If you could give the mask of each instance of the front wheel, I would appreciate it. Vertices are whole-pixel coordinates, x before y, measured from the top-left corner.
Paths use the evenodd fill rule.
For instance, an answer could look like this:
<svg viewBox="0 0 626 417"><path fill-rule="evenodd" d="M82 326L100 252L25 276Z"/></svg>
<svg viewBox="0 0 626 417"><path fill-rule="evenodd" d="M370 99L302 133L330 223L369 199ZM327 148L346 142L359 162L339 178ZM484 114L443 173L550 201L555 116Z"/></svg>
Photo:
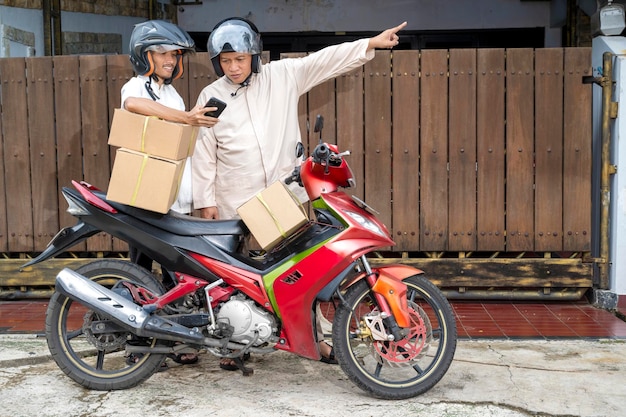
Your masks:
<svg viewBox="0 0 626 417"><path fill-rule="evenodd" d="M371 291L364 280L349 288L335 315L333 326L333 343L337 359L342 369L351 381L365 391L376 397L386 399L405 399L419 395L429 390L445 375L453 359L457 338L455 320L450 304L438 288L422 276L415 275L402 281L407 285L407 299L411 322L411 328L403 329L405 336L400 340L384 340L383 335L387 333L385 321L381 315Z"/></svg>
<svg viewBox="0 0 626 417"><path fill-rule="evenodd" d="M164 347L169 345L165 341L147 338L138 338L126 331L93 332L93 328L106 328L109 319L62 294L55 292L50 300L46 315L46 338L51 355L62 371L79 384L87 388L97 390L113 390L130 388L142 382L156 372L165 358L164 354L148 354L129 357L125 352L126 343L152 347ZM121 281L128 281L157 295L163 294L163 287L148 271L132 263L120 260L99 260L79 267L76 272L108 288L112 288Z"/></svg>

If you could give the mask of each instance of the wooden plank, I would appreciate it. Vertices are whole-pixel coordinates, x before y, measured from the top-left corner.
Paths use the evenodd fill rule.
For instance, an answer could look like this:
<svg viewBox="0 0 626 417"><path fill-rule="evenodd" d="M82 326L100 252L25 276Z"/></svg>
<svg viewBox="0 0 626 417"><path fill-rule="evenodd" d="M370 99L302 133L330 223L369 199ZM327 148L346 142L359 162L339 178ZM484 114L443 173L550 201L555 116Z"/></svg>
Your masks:
<svg viewBox="0 0 626 417"><path fill-rule="evenodd" d="M442 287L476 287L496 290L500 288L592 288L593 264L584 262L579 258L527 258L523 259L497 258L486 259L470 258L372 258L370 261L373 267L378 267L393 264L408 265L425 271L426 278ZM42 263L19 271L25 260L13 259L0 259L0 287L43 286L53 286L56 274L65 267L75 269L87 263L93 262L95 258L55 258Z"/></svg>
<svg viewBox="0 0 626 417"><path fill-rule="evenodd" d="M109 118L108 123L110 128L115 108L121 108L121 89L125 83L129 81L134 76L132 66L130 63L128 55L106 55L106 61L107 85L108 113Z"/></svg>
<svg viewBox="0 0 626 417"><path fill-rule="evenodd" d="M582 77L592 75L591 62L591 48L566 48L564 59L564 102L563 203L563 229L564 233L563 250L568 251L591 251L591 194L592 143L590 139L592 135L592 124L591 115L592 85L582 83Z"/></svg>
<svg viewBox="0 0 626 417"><path fill-rule="evenodd" d="M448 229L448 172L447 168L448 158L448 59L446 50L423 50L421 61L421 87L420 128L420 251L439 251L447 249Z"/></svg>
<svg viewBox="0 0 626 417"><path fill-rule="evenodd" d="M393 124L392 147L393 151L392 180L393 199L392 204L392 236L396 244L393 250L404 251L409 251L419 247L419 108L419 51L394 51L392 56L393 72L392 84Z"/></svg>
<svg viewBox="0 0 626 417"><path fill-rule="evenodd" d="M82 134L80 93L79 62L78 56L54 56L53 61L55 76L55 98L56 122L58 181L59 186L70 184L72 180L83 180L82 148L81 139ZM63 210L59 212L60 228L76 224L76 219ZM67 208L67 204L59 191L59 207ZM73 250L85 249L85 243L74 246Z"/></svg>
<svg viewBox="0 0 626 417"><path fill-rule="evenodd" d="M549 48L535 50L535 209L535 251L562 251L563 229L562 225L563 213L563 54L563 48Z"/></svg>
<svg viewBox="0 0 626 417"><path fill-rule="evenodd" d="M172 84L182 98L185 105L185 109L189 109L195 106L197 99L197 95L194 97L190 97L189 78L189 54L185 54L182 58L183 66L183 72L180 78L172 82Z"/></svg>
<svg viewBox="0 0 626 417"><path fill-rule="evenodd" d="M0 72L2 79L2 116L4 148L4 161L6 196L6 214L8 243L7 250L14 252L33 251L33 229L31 188L30 181L26 180L30 174L30 157L28 127L28 123L27 90L26 67L24 58L0 59Z"/></svg>
<svg viewBox="0 0 626 417"><path fill-rule="evenodd" d="M38 264L21 269L21 267L28 259L0 259L0 287L45 286L54 286L56 275L64 268L69 268L74 270L84 265L103 258L60 257L50 259ZM119 259L128 260L128 258L119 257L110 259Z"/></svg>
<svg viewBox="0 0 626 417"><path fill-rule="evenodd" d="M449 161L448 250L455 251L476 251L476 214L476 207L477 203L476 194L477 181L476 166L476 49L458 49L449 51Z"/></svg>
<svg viewBox="0 0 626 417"><path fill-rule="evenodd" d="M364 66L344 74L336 78L337 98L336 112L337 116L337 143L341 151L349 150L352 154L345 158L352 171L356 183L356 187L347 191L362 199L364 198L364 155L365 150L364 137L364 104L363 100L364 78Z"/></svg>
<svg viewBox="0 0 626 417"><path fill-rule="evenodd" d="M55 122L53 83L53 70L51 58L47 57L26 58L26 64L28 76L28 88L27 103L30 115L37 115L37 117L29 117L31 184L33 205L34 251L42 251L59 229L59 199L57 181Z"/></svg>
<svg viewBox="0 0 626 417"><path fill-rule="evenodd" d="M517 287L522 288L570 287L579 288L591 288L593 284L593 264L584 262L579 258L571 259L540 258L528 259L512 259L508 258L488 259L464 258L466 259L448 258L431 259L425 258L404 258L400 259L386 258L372 259L372 266L392 264L399 264L409 265L424 271L427 278L441 287L480 287L492 289Z"/></svg>
<svg viewBox="0 0 626 417"><path fill-rule="evenodd" d="M79 56L80 93L82 125L83 173L83 178L89 183L95 185L101 189L105 188L109 180L109 148L107 143L108 137L108 107L106 94L101 94L107 87L106 57L102 55ZM100 232L88 239L86 245L88 251L112 251L112 239L110 235L104 232ZM69 184L60 184L66 186L72 186Z"/></svg>
<svg viewBox="0 0 626 417"><path fill-rule="evenodd" d="M336 123L335 116L336 112L335 101L335 78L313 87L308 93L308 104L309 138L309 151L312 151L319 142L320 135L313 132L315 122L318 115L324 116L324 127L321 133L321 138L324 142L331 143L336 143L337 134L336 131Z"/></svg>
<svg viewBox="0 0 626 417"><path fill-rule="evenodd" d="M391 226L391 98L389 92L391 88L391 51L376 51L375 57L364 65L364 92L365 136L365 199L373 208L379 212L378 218L387 226Z"/></svg>
<svg viewBox="0 0 626 417"><path fill-rule="evenodd" d="M305 154L307 157L311 148L309 144L313 142L313 148L317 142L317 138L312 142L313 127L314 120L309 122L308 115L308 93L299 98L298 105L298 121L300 130L301 140L304 147ZM280 53L280 59L293 58L299 58L307 55L307 52L294 52L290 53ZM269 60L269 55L266 59Z"/></svg>
<svg viewBox="0 0 626 417"><path fill-rule="evenodd" d="M504 49L478 49L477 54L477 121L477 251L503 251L505 247L505 224L504 220L505 206L505 96L505 56Z"/></svg>
<svg viewBox="0 0 626 417"><path fill-rule="evenodd" d="M132 78L133 74L132 64L130 64L128 55L106 55L107 75L107 90L108 100L108 125L110 129L115 108L121 108L121 89L126 82ZM124 251L128 250L128 245L117 238L113 238L112 243L112 247L114 251ZM106 175L110 175L111 170L114 160L116 147L109 147L109 157L110 165ZM106 186L104 189L108 188L108 182L102 186Z"/></svg>
<svg viewBox="0 0 626 417"><path fill-rule="evenodd" d="M508 49L506 66L507 70L506 123L506 165L507 169L506 208L506 251L528 251L534 249L534 170L533 166L534 138L534 110L533 50L529 48Z"/></svg>
<svg viewBox="0 0 626 417"><path fill-rule="evenodd" d="M217 79L217 77L210 61L208 53L204 52L202 53L198 53L188 56L187 65L187 72L188 76L186 78L188 82L188 109L193 108L196 104L200 93L202 89Z"/></svg>

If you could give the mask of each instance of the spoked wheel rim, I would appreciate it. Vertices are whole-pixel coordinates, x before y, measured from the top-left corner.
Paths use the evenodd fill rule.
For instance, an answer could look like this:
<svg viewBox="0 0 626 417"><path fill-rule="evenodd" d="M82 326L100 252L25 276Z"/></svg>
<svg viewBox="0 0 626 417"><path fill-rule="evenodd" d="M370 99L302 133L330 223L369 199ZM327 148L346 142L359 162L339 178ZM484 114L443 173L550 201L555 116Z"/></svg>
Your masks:
<svg viewBox="0 0 626 417"><path fill-rule="evenodd" d="M61 304L62 313L57 323L57 332L62 350L67 353L67 357L76 367L86 374L101 378L114 378L130 374L144 362L148 359L149 355L141 356L135 361L128 360L128 355L125 348L126 343L132 340L130 332L117 332L93 334L89 333L88 326L95 321L106 324L107 320L81 304L65 297ZM141 340L141 345L155 347L157 340ZM78 320L82 313L82 323Z"/></svg>
<svg viewBox="0 0 626 417"><path fill-rule="evenodd" d="M56 291L51 298L46 317L46 337L52 357L63 372L75 381L86 388L100 390L123 389L132 387L146 379L159 369L165 357L165 353L155 353L135 354L130 359L127 347L131 345L154 348L168 348L172 342L150 338L140 338L122 328L109 319L86 306ZM107 288L124 292L123 288L113 288L117 283L132 283L131 287L147 293L158 294L164 293L162 286L149 272L138 266L125 261L113 260L101 260L86 265L76 270L76 272Z"/></svg>
<svg viewBox="0 0 626 417"><path fill-rule="evenodd" d="M403 329L404 337L399 340L383 340L381 328L385 325L371 293L365 283L352 287L346 295L347 305L342 306L337 313L334 325L333 340L340 365L349 378L361 388L381 398L398 399L411 397L425 392L437 383L446 372L452 360L456 344L456 331L453 314L447 301L435 286L420 277L412 277L404 281L407 285L407 300L411 322L410 327Z"/></svg>

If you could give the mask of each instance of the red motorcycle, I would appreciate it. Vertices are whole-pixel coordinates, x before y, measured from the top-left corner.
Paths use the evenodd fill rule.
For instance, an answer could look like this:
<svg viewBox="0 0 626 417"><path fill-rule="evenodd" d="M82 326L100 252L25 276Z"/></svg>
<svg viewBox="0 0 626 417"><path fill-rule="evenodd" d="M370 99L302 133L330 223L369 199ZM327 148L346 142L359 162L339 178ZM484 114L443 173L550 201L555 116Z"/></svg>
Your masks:
<svg viewBox="0 0 626 417"><path fill-rule="evenodd" d="M164 215L108 201L104 193L85 183L73 182L74 187L62 191L78 224L61 230L42 254L25 265L32 265L55 255L102 230L125 241L161 264L164 272L161 281L148 270L125 260L101 259L74 270L64 269L58 274L46 317L46 337L52 357L67 376L86 388L98 390L125 389L137 385L155 373L168 355L195 352L202 348L219 357L235 358L244 374L252 374L240 359L249 353L262 354L283 350L317 361L321 358L316 333L317 303L331 303L336 307L332 325L332 344L338 364L352 382L375 397L402 400L428 391L445 375L453 359L457 340L454 316L446 297L417 269L403 265L370 266L366 255L394 244L387 229L364 202L338 189L354 185L351 170L335 144L322 143L320 132L320 143L286 182L296 181L305 188L311 201L315 219L263 257L252 256L243 244L249 232L242 220L207 220L171 213ZM95 355L84 355L85 347L95 350Z"/></svg>

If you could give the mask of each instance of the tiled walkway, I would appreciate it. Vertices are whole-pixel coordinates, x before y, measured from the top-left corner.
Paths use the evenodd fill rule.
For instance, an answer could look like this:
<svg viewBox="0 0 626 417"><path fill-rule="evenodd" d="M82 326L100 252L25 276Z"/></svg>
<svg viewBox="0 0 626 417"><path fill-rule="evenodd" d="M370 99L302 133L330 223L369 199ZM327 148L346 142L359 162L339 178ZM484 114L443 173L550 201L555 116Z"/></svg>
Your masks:
<svg viewBox="0 0 626 417"><path fill-rule="evenodd" d="M626 323L610 312L596 308L585 302L494 302L456 301L451 303L455 312L459 337L464 338L535 338L544 339L567 338L626 338ZM0 301L0 334L13 333L43 333L47 300Z"/></svg>
<svg viewBox="0 0 626 417"><path fill-rule="evenodd" d="M561 338L626 338L626 323L611 312L596 308L585 302L555 302L551 303L531 302L457 302L452 304L456 314L458 333L460 337L473 338L542 338L548 339Z"/></svg>

